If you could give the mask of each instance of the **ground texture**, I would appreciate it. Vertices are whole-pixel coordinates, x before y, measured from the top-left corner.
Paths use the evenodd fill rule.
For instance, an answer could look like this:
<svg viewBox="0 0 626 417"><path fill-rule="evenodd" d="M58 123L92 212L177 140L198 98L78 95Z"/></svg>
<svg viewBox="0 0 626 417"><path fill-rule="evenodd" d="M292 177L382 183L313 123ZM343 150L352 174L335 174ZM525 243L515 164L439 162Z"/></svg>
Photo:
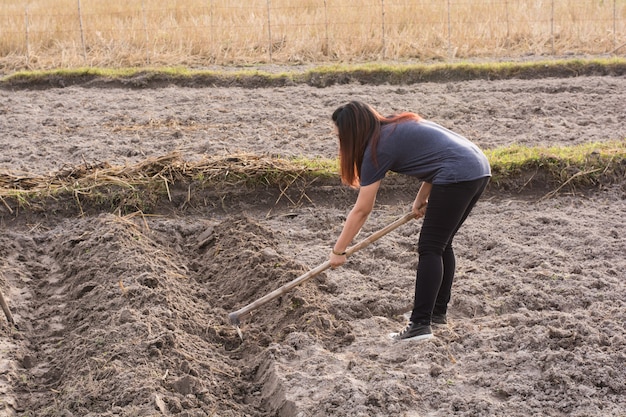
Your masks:
<svg viewBox="0 0 626 417"><path fill-rule="evenodd" d="M386 335L402 328L411 305L420 221L411 221L353 256L343 268L325 272L267 304L241 321L242 341L227 316L324 262L356 195L336 181L302 188L235 190L226 199L207 192L181 204L165 202L152 212L123 215L113 210L67 211L68 202L48 201L45 209L30 209L8 200L0 205L0 286L18 327L5 323L0 330L0 416L387 416L626 416L626 230L626 186L623 181L579 191L566 186L555 195L548 186L503 193L490 188L454 241L458 264L448 326L435 327L435 340L418 343L393 343ZM485 149L511 145L566 145L625 138L626 77L580 77L527 80L485 81L368 86L354 83L321 88L299 85L272 88L90 88L82 86L30 90L0 91L1 168L12 173L43 175L81 165L129 165L176 151L191 162L207 155L242 153L335 158L338 147L328 118L335 107L351 99L366 100L384 113L411 110L464 134ZM391 178L385 180L374 212L358 239L365 237L407 213L419 184Z"/></svg>

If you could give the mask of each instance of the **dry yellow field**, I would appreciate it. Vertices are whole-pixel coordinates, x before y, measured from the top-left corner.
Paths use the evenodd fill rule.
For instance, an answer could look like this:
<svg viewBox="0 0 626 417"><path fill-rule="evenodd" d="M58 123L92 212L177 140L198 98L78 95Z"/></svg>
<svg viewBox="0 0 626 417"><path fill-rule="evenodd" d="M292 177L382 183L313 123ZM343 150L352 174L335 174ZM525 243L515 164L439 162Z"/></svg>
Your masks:
<svg viewBox="0 0 626 417"><path fill-rule="evenodd" d="M381 60L413 60L494 59L536 56L605 55L626 53L626 0L620 0L267 0L182 0L174 1L144 0L130 2L126 0L33 0L29 1L3 1L0 13L0 70L63 68L91 66L116 67L167 65L199 67L211 65L247 65L265 63L291 64L329 62L359 62Z"/></svg>

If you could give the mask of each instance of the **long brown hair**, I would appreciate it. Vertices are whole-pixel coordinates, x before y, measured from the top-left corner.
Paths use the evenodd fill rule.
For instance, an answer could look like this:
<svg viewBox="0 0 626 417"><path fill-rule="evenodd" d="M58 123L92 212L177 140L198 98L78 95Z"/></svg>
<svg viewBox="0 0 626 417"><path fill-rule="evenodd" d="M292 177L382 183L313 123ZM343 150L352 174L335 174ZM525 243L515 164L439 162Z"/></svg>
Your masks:
<svg viewBox="0 0 626 417"><path fill-rule="evenodd" d="M358 187L362 162L367 145L371 140L372 160L376 165L376 150L380 137L381 127L387 124L397 123L411 120L416 121L422 120L420 116L414 113L406 112L387 117L381 115L369 105L358 101L352 101L335 109L332 115L332 119L338 130L339 141L340 173L342 182L353 187Z"/></svg>

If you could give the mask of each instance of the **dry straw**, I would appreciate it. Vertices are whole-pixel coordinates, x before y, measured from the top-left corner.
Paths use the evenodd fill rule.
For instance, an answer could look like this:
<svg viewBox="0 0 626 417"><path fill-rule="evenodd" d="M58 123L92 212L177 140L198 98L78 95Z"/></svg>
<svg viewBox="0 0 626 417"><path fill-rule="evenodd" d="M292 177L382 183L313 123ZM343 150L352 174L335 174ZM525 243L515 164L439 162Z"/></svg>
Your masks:
<svg viewBox="0 0 626 417"><path fill-rule="evenodd" d="M0 198L18 198L27 199L33 197L54 196L64 192L80 193L84 195L101 188L113 186L125 189L136 189L161 183L168 194L170 185L179 182L187 183L194 182L204 188L224 189L251 186L272 186L287 187L299 179L310 181L316 176L326 175L323 169L312 167L301 161L290 160L246 154L206 157L200 160L192 162L184 160L179 152L173 152L166 155L147 159L134 165L122 166L115 166L105 163L95 165L85 164L64 169L53 175L37 176L12 172L0 172Z"/></svg>
<svg viewBox="0 0 626 417"><path fill-rule="evenodd" d="M234 186L253 179L266 177L272 173L292 171L294 167L285 160L279 159L273 159L244 154L240 155L208 157L197 162L188 162L183 160L179 152L173 152L169 154L154 158L149 158L134 165L122 166L112 166L107 163L93 165L87 164L63 169L54 175L42 176L21 175L17 173L0 173L0 193L4 196L10 195L10 190L31 192L54 191L70 187L81 190L86 190L94 186L109 185L118 185L133 186L147 183L157 178L161 178L171 181L184 178L191 179L195 178L203 180L202 182Z"/></svg>
<svg viewBox="0 0 626 417"><path fill-rule="evenodd" d="M626 40L626 3L622 0L414 0L230 0L180 0L174 3L155 0L128 1L124 0L42 0L35 2L7 2L0 12L0 26L4 29L0 44L0 68L13 70L88 67L180 66L199 67L214 65L280 63L359 62L382 60L438 60L515 57L623 53Z"/></svg>

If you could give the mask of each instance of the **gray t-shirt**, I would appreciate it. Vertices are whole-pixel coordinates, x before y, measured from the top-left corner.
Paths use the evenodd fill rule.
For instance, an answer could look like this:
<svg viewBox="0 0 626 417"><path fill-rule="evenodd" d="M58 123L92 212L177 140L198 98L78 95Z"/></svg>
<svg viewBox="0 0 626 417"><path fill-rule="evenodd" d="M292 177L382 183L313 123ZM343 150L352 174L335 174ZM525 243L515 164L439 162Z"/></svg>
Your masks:
<svg viewBox="0 0 626 417"><path fill-rule="evenodd" d="M430 121L423 120L418 122L409 121L386 125L381 128L381 134L377 149L377 166L372 160L370 145L366 149L361 168L360 185L364 186L372 184L385 177L387 172L391 171L417 177L420 180L434 184L447 184L474 180L485 177L491 176L490 166L486 157L480 149L466 138Z"/></svg>

